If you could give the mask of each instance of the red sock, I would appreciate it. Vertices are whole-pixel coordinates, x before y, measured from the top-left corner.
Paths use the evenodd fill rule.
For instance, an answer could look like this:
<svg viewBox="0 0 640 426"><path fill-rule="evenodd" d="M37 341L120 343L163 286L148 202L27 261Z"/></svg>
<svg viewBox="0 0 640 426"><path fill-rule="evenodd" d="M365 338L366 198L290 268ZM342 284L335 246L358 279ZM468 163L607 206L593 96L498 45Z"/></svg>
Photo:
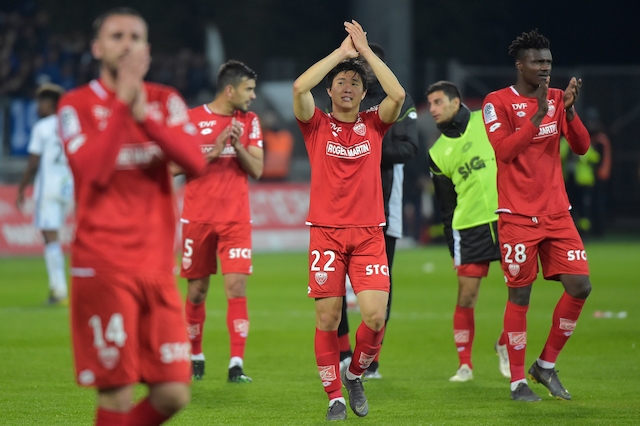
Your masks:
<svg viewBox="0 0 640 426"><path fill-rule="evenodd" d="M192 354L202 354L202 340L203 330L206 314L205 303L203 302L199 304L193 304L187 297L185 308L185 313L187 324L187 328L192 348Z"/></svg>
<svg viewBox="0 0 640 426"><path fill-rule="evenodd" d="M508 337L507 348L510 362L511 378L511 382L524 379L525 377L524 368L526 349L527 338L526 329L526 315L528 310L528 306L521 306L507 301L504 317L504 331Z"/></svg>
<svg viewBox="0 0 640 426"><path fill-rule="evenodd" d="M498 345L502 346L506 345L508 341L506 333L504 330L502 330L498 341Z"/></svg>
<svg viewBox="0 0 640 426"><path fill-rule="evenodd" d="M353 360L349 367L349 371L353 374L359 376L365 371L374 360L378 354L380 350L385 328L384 327L379 331L371 330L363 321L358 328L356 334L356 342L354 351Z"/></svg>
<svg viewBox="0 0 640 426"><path fill-rule="evenodd" d="M345 334L343 335L338 337L339 348L340 352L347 352L351 351L351 347L349 338L349 334Z"/></svg>
<svg viewBox="0 0 640 426"><path fill-rule="evenodd" d="M454 338L459 357L459 365L467 364L472 370L471 354L475 331L474 320L474 308L467 308L456 305L453 322L454 332Z"/></svg>
<svg viewBox="0 0 640 426"><path fill-rule="evenodd" d="M95 426L118 426L127 425L128 413L116 412L105 409L101 407L97 407L96 416Z"/></svg>
<svg viewBox="0 0 640 426"><path fill-rule="evenodd" d="M551 330L539 359L552 363L555 363L560 352L571 335L582 310L585 300L575 298L564 292L554 310Z"/></svg>
<svg viewBox="0 0 640 426"><path fill-rule="evenodd" d="M337 331L322 331L316 328L315 337L315 352L318 369L324 388L330 400L344 396L341 391L342 383L339 376L339 347L337 335Z"/></svg>
<svg viewBox="0 0 640 426"><path fill-rule="evenodd" d="M150 403L148 398L145 398L137 404L129 414L127 424L130 426L155 426L160 425L172 416L167 416L158 412L156 408Z"/></svg>
<svg viewBox="0 0 640 426"><path fill-rule="evenodd" d="M231 357L237 357L244 358L244 354L246 345L246 340L249 329L249 323L246 297L228 299L227 320L227 325L230 337L230 343Z"/></svg>

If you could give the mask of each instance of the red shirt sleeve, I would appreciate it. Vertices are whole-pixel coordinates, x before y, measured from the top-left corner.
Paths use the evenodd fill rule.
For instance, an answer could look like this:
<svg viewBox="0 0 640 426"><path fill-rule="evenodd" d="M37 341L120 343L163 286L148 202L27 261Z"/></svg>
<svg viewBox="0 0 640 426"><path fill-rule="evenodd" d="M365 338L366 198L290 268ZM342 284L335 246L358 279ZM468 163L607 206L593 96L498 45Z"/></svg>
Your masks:
<svg viewBox="0 0 640 426"><path fill-rule="evenodd" d="M510 122L508 113L509 111L496 93L491 93L485 99L483 106L483 117L487 134L496 154L497 158L504 163L509 163L526 149L538 132L538 129L531 121L527 120L526 125L519 129L513 129Z"/></svg>
<svg viewBox="0 0 640 426"><path fill-rule="evenodd" d="M564 134L573 152L579 155L584 155L588 150L590 146L590 136L586 128L576 113L575 113L573 118L570 122L566 120L566 114L565 117L566 126Z"/></svg>

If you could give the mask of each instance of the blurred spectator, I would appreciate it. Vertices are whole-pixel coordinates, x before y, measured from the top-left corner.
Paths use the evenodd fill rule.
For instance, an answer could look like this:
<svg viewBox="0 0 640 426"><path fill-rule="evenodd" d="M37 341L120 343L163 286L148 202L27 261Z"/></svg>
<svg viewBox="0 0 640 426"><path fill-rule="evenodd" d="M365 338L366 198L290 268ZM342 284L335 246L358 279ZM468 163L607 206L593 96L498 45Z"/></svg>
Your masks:
<svg viewBox="0 0 640 426"><path fill-rule="evenodd" d="M288 178L294 143L293 135L281 125L281 120L278 114L272 110L267 110L259 116L263 129L264 155L264 167L261 180L285 180Z"/></svg>

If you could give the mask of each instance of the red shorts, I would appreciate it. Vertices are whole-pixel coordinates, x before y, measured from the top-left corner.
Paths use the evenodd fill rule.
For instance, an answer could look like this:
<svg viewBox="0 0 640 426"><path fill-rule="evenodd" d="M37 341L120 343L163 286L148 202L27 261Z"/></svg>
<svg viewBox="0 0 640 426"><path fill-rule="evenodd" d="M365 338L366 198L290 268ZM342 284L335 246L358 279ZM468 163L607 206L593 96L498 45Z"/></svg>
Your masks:
<svg viewBox="0 0 640 426"><path fill-rule="evenodd" d="M222 274L235 273L250 275L252 271L252 254L251 225L248 221L244 223L182 223L183 247L181 266L181 277L189 279L199 279L217 273L217 255L220 259Z"/></svg>
<svg viewBox="0 0 640 426"><path fill-rule="evenodd" d="M311 226L310 230L309 275L308 296L315 298L337 297L345 295L345 276L348 274L356 294L363 290L379 290L389 292L390 285L388 264L386 255L384 235L382 227L335 228L319 227Z"/></svg>
<svg viewBox="0 0 640 426"><path fill-rule="evenodd" d="M485 262L471 263L466 264L462 264L456 267L457 272L457 276L468 277L487 277L490 264L490 260Z"/></svg>
<svg viewBox="0 0 640 426"><path fill-rule="evenodd" d="M95 277L72 277L71 302L71 324L77 383L81 385L108 388L143 382L149 384L169 382L190 382L190 348L180 295L173 275L136 275L114 272L107 274L97 272Z"/></svg>
<svg viewBox="0 0 640 426"><path fill-rule="evenodd" d="M561 214L538 217L531 217L500 213L498 224L498 230L502 257L501 262L508 287L520 287L534 283L538 273L538 256L539 256L544 278L550 280L558 280L560 274L589 275L588 263L583 243L580 237L570 214L566 212Z"/></svg>

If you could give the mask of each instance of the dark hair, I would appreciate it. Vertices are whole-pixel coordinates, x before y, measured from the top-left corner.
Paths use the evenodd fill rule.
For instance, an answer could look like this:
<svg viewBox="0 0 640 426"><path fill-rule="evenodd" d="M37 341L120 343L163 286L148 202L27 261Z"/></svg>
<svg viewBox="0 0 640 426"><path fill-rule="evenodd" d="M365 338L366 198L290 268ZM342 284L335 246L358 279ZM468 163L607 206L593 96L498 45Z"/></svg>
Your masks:
<svg viewBox="0 0 640 426"><path fill-rule="evenodd" d="M369 46L374 53L384 62L385 60L385 51L383 47L376 43L369 43Z"/></svg>
<svg viewBox="0 0 640 426"><path fill-rule="evenodd" d="M242 82L243 78L257 80L257 74L250 68L242 62L235 60L229 60L220 67L217 78L217 86L216 90L218 94L223 91L226 86L230 85L235 88Z"/></svg>
<svg viewBox="0 0 640 426"><path fill-rule="evenodd" d="M461 101L462 98L459 90L455 84L449 81L442 80L437 82L430 85L427 90L426 94L427 96L437 91L441 91L451 100L458 97Z"/></svg>
<svg viewBox="0 0 640 426"><path fill-rule="evenodd" d="M509 48L509 55L514 57L517 60L521 60L524 56L526 50L531 49L539 50L544 49L550 49L550 43L547 38L539 33L537 29L535 29L528 32L523 32L522 35L513 40Z"/></svg>
<svg viewBox="0 0 640 426"><path fill-rule="evenodd" d="M56 107L60 98L64 93L64 89L60 86L55 84L49 83L45 83L40 86L36 91L36 99L40 101L41 100L51 100Z"/></svg>
<svg viewBox="0 0 640 426"><path fill-rule="evenodd" d="M338 74L342 72L352 71L360 75L362 81L363 87L363 91L366 91L368 87L366 76L366 72L361 62L356 59L349 59L341 62L328 73L325 80L326 86L329 90L332 86L333 81Z"/></svg>
<svg viewBox="0 0 640 426"><path fill-rule="evenodd" d="M133 16L138 18L142 20L146 27L148 28L148 25L146 21L138 11L132 8L126 7L117 7L109 10L105 12L99 16L95 19L92 26L93 30L93 38L96 39L102 26L107 19L112 16L116 15L120 15Z"/></svg>

